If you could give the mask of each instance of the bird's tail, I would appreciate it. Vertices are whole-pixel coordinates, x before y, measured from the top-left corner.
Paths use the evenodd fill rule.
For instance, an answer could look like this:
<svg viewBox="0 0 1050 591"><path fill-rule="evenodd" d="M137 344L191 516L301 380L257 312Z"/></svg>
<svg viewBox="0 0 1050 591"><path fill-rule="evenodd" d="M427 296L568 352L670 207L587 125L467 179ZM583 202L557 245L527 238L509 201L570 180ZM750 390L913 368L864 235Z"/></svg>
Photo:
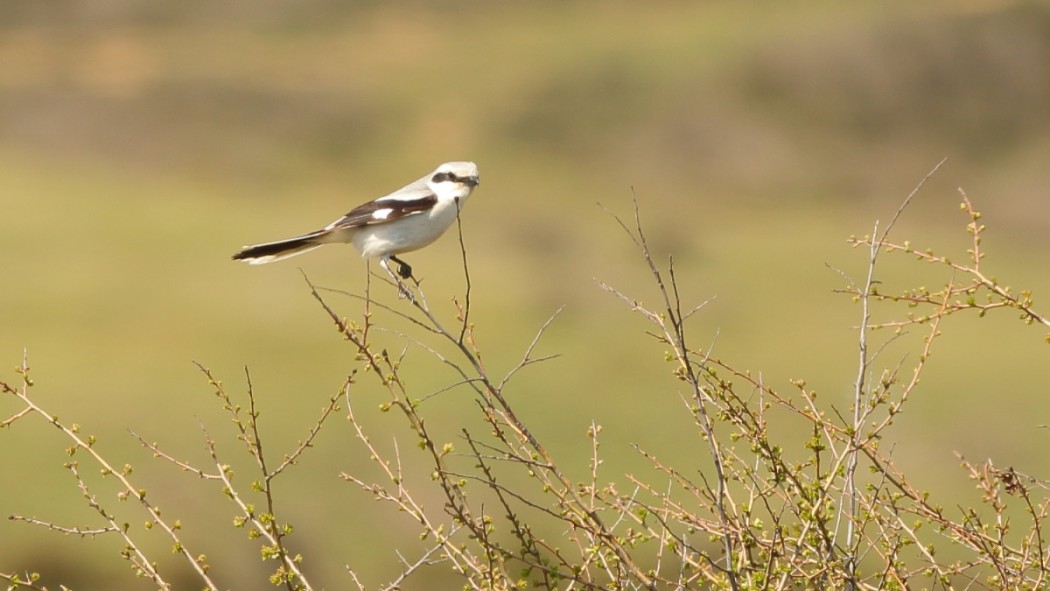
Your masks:
<svg viewBox="0 0 1050 591"><path fill-rule="evenodd" d="M329 232L325 230L320 230L305 235L289 239L244 247L241 251L231 256L235 260L241 260L253 265L263 264L285 259L314 249L324 244L324 238Z"/></svg>

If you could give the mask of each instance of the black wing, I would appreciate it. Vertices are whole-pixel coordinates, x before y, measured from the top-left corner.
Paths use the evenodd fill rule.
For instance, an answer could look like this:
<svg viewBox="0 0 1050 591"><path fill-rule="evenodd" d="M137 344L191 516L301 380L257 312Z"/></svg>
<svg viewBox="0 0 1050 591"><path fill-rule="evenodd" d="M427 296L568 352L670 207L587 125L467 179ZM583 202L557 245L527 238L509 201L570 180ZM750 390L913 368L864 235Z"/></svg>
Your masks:
<svg viewBox="0 0 1050 591"><path fill-rule="evenodd" d="M412 199L388 198L383 198L363 204L353 209L338 220L329 225L325 230L343 229L391 222L398 219L428 211L437 203L437 197L432 194L427 194Z"/></svg>

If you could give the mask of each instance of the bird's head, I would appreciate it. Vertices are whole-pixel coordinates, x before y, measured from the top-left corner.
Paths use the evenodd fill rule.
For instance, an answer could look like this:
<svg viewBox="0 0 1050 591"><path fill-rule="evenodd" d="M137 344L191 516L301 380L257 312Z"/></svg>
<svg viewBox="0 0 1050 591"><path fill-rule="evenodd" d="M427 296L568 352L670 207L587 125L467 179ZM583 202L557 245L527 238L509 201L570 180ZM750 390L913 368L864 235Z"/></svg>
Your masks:
<svg viewBox="0 0 1050 591"><path fill-rule="evenodd" d="M447 162L440 165L432 174L428 183L437 194L453 194L460 197L466 197L479 183L479 174L477 165L473 162Z"/></svg>

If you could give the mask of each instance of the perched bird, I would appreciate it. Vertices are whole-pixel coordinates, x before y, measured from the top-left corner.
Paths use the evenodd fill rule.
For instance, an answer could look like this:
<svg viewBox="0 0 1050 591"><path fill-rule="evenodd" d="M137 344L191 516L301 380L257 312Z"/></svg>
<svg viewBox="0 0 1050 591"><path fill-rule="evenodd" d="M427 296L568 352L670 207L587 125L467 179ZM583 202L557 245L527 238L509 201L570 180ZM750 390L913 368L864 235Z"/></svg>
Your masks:
<svg viewBox="0 0 1050 591"><path fill-rule="evenodd" d="M425 247L441 236L456 219L467 198L479 183L478 166L472 162L448 162L441 165L433 172L390 194L360 205L322 229L293 238L245 247L231 258L254 264L263 264L288 258L330 243L351 243L365 258L378 258L381 266L395 281L400 282L389 267L389 260L398 263L398 274L404 279L412 276L412 268L396 255Z"/></svg>

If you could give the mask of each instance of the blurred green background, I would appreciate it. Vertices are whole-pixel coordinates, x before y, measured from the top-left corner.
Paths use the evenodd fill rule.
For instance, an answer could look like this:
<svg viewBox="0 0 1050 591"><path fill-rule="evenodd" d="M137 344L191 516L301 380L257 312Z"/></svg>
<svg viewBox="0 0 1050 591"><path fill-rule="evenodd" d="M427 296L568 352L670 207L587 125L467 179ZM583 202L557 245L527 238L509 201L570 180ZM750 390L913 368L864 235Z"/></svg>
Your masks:
<svg viewBox="0 0 1050 591"><path fill-rule="evenodd" d="M865 255L844 242L887 220L914 185L943 157L949 158L899 224L896 236L962 259L968 245L956 187L963 187L986 217L986 268L1014 287L1049 293L1050 193L1050 8L1044 2L417 2L253 1L156 3L6 2L0 10L0 377L10 382L26 348L39 404L99 438L98 448L118 465L128 462L168 517L181 519L188 546L210 557L217 581L231 588L266 588L257 546L231 525L235 512L216 487L151 458L126 432L130 428L179 457L206 465L201 424L216 438L243 486L254 476L195 360L210 368L239 396L250 368L271 453L290 451L357 363L310 295L298 269L322 286L361 292L366 268L348 248L329 248L279 264L252 268L228 260L241 245L284 237L324 225L356 204L398 188L448 160L475 159L484 181L464 213L478 341L494 374L511 369L545 319L565 305L538 352L562 357L524 373L508 391L534 429L581 479L590 451L585 432L592 419L603 425L604 480L646 470L627 444L635 442L686 467L704 454L658 345L643 333L645 323L593 283L597 277L651 304L656 295L632 244L598 204L629 217L636 192L651 242L661 257L673 252L687 301L714 299L692 322L692 341L787 392L789 378L804 378L828 403L845 410L855 369L856 305L831 291L844 283L826 264L861 277ZM953 451L1046 476L1046 352L1042 333L1004 314L988 319L958 318L948 323L921 388L892 431L898 462L919 471L916 484L954 502L974 499ZM298 527L291 540L318 588L348 588L347 563L372 587L396 575L394 546L413 552L414 524L338 478L340 470L377 477L341 414L321 435L316 449L277 486L285 516ZM66 525L99 526L63 465L67 441L34 417L0 433L0 513L38 516ZM42 570L52 585L136 588L114 537L86 542L3 520L0 524L0 571ZM457 244L449 237L410 258L442 317L453 318L448 299L463 291ZM378 443L414 450L402 420L375 411L385 394L366 379L353 392ZM464 389L427 403L432 428L450 439L465 425L480 429ZM882 280L895 289L946 282L945 270L887 258ZM455 381L440 365L413 349L404 372L420 396ZM199 587L157 532L146 540L181 589ZM93 482L100 500L117 506L110 482ZM332 295L341 314L359 316L358 303ZM135 508L118 506L141 532ZM19 408L5 398L4 417ZM882 319L904 310L880 309Z"/></svg>

